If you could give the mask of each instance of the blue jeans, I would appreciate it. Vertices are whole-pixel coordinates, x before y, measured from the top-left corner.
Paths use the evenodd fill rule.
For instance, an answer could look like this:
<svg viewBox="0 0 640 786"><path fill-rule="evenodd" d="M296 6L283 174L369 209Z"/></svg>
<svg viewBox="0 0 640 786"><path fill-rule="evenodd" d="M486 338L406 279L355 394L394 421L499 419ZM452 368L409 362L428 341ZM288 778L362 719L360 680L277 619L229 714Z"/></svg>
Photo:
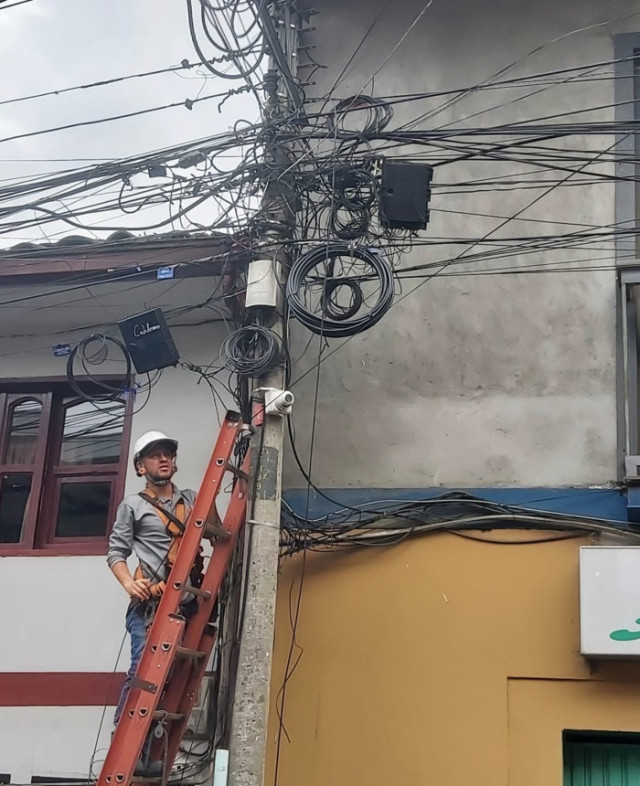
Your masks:
<svg viewBox="0 0 640 786"><path fill-rule="evenodd" d="M147 635L144 604L138 603L129 607L126 616L126 629L130 636L131 640L131 665L124 681L114 716L114 724L118 723L120 717L130 690L131 682L135 674L143 652Z"/></svg>
<svg viewBox="0 0 640 786"><path fill-rule="evenodd" d="M132 680L135 674L144 650L147 636L147 626L156 607L148 608L146 603L138 603L128 608L126 616L126 629L131 639L131 665L124 681L114 716L114 725L118 723L129 692ZM198 608L195 598L180 608L181 612L187 620L195 614ZM148 612L152 613L150 617Z"/></svg>

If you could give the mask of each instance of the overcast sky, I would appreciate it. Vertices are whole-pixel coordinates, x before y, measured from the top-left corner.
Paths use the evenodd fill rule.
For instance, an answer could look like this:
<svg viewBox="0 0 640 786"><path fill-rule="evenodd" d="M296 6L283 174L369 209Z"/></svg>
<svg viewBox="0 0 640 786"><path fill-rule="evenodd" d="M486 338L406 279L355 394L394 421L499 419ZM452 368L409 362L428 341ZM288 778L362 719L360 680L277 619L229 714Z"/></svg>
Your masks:
<svg viewBox="0 0 640 786"><path fill-rule="evenodd" d="M12 8L6 7L17 0L0 1L0 101L66 87L176 65L186 58L192 62L199 60L189 38L185 0L35 0ZM0 142L0 179L23 177L91 163L84 161L57 161L53 159L111 159L137 154L224 131L240 118L256 119L254 99L242 94L227 101L219 114L216 100L195 105L191 111L181 107L133 118L8 142ZM221 92L240 84L192 71L160 75L0 107L0 139L35 130L124 113ZM0 235L0 247L24 240L45 241L45 235L55 241L64 234L89 234L60 224L24 230L11 235ZM134 221L122 217L122 226L140 223L140 215ZM107 223L114 224L113 214Z"/></svg>

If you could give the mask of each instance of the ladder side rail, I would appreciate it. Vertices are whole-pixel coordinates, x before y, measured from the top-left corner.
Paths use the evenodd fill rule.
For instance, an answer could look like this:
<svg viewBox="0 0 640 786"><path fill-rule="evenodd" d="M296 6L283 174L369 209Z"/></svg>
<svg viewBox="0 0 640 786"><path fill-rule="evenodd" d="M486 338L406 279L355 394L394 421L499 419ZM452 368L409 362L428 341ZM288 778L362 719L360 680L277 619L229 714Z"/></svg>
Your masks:
<svg viewBox="0 0 640 786"><path fill-rule="evenodd" d="M149 632L136 675L137 682L143 681L155 687L151 691L132 687L104 763L97 786L110 786L114 784L129 783L149 730L176 652L184 634L185 620L179 613L180 601L202 539L206 521L221 487L238 433L241 418L235 413L229 412L224 421L192 511L189 517L176 558Z"/></svg>
<svg viewBox="0 0 640 786"><path fill-rule="evenodd" d="M245 521L248 492L248 483L240 477L236 482L224 520L223 527L230 535L229 539L216 544L205 574L202 588L211 592L211 598L200 605L198 612L188 623L184 637L185 646L192 647L206 653L203 658L184 669L171 680L163 701L163 709L180 714L182 719L171 723L168 742L168 760L171 765L175 759L191 712L197 698L198 690L202 680L216 640L217 632L208 633L207 628L215 603L218 597L243 525ZM249 455L244 460L242 470L247 472L250 466Z"/></svg>

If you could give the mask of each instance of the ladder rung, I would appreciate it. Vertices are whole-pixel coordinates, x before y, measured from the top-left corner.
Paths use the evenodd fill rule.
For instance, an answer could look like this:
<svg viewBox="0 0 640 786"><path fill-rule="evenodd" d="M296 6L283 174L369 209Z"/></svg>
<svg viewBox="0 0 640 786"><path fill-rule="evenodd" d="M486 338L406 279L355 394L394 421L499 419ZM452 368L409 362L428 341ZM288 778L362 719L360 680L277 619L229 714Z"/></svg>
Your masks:
<svg viewBox="0 0 640 786"><path fill-rule="evenodd" d="M153 716L155 720L160 721L164 720L169 721L174 721L183 720L186 716L182 713L174 713L163 710L156 710Z"/></svg>
<svg viewBox="0 0 640 786"><path fill-rule="evenodd" d="M203 530L203 536L207 538L212 538L210 537L218 538L222 541L228 540L230 536L228 532L223 529L220 525L209 524L205 524Z"/></svg>
<svg viewBox="0 0 640 786"><path fill-rule="evenodd" d="M185 658L201 659L201 658L205 657L205 653L199 650L186 648L179 646L176 649L176 657Z"/></svg>
<svg viewBox="0 0 640 786"><path fill-rule="evenodd" d="M190 584L185 584L185 591L197 596L203 597L208 600L211 596L211 592L208 590L203 590L199 588L195 587Z"/></svg>
<svg viewBox="0 0 640 786"><path fill-rule="evenodd" d="M237 467L228 462L226 466L228 471L229 471L237 477L247 481L250 479L248 473Z"/></svg>

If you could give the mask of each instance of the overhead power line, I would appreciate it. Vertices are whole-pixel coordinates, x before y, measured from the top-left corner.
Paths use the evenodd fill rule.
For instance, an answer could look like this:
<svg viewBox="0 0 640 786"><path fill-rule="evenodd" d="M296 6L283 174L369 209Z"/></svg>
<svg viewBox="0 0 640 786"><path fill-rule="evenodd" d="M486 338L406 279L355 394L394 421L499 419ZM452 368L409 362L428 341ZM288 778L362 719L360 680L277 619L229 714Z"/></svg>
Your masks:
<svg viewBox="0 0 640 786"><path fill-rule="evenodd" d="M60 126L23 133L0 139L0 143L4 143L66 130L96 125L108 122L125 119L157 112L173 108L180 107L190 109L197 103L219 98L225 98L240 92L246 92L246 88L242 87L233 90L228 90L222 93L218 93L193 99L188 99L163 105L107 117L67 124Z"/></svg>
<svg viewBox="0 0 640 786"><path fill-rule="evenodd" d="M76 91L91 89L135 79L142 78L170 73L177 73L181 71L188 70L202 66L204 64L200 62L191 63L186 59L181 61L180 65L138 73L126 75L58 89L54 89L39 93L7 99L0 101L0 106L29 101L35 99L53 96L57 96ZM24 3L31 0L23 0Z"/></svg>
<svg viewBox="0 0 640 786"><path fill-rule="evenodd" d="M10 4L6 4L5 6L4 2L0 4L0 11L5 10L19 6L34 1L32 0L20 0L16 2Z"/></svg>

